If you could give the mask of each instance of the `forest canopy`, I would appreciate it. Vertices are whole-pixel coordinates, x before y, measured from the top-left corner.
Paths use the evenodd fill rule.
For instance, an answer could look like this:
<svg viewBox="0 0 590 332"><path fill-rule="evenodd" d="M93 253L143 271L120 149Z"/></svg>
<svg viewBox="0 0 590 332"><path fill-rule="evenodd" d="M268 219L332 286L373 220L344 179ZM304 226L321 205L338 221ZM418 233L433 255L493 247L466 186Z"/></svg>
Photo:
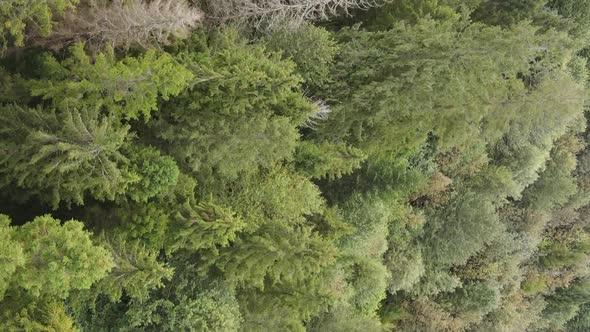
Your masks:
<svg viewBox="0 0 590 332"><path fill-rule="evenodd" d="M590 0L49 0L41 1L7 0L0 2L0 331L314 331L318 332L439 331L590 331L590 128Z"/></svg>

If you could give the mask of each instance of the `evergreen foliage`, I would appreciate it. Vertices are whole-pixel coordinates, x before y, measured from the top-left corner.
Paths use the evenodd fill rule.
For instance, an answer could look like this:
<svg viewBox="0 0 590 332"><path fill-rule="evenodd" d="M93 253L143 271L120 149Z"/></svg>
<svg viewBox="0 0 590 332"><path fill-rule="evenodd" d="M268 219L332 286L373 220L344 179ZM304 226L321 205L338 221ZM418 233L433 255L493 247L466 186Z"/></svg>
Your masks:
<svg viewBox="0 0 590 332"><path fill-rule="evenodd" d="M8 0L0 3L0 331L554 331L586 331L590 329L590 145L588 101L590 45L590 3L585 0L399 0L395 1L333 0L180 1L160 0L57 0L35 1Z"/></svg>

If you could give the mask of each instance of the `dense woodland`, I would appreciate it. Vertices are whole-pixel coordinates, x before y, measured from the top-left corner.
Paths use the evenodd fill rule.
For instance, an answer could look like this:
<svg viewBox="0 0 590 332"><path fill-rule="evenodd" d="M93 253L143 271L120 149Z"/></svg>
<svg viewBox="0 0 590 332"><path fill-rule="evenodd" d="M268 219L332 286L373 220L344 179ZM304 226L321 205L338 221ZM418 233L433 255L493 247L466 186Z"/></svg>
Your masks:
<svg viewBox="0 0 590 332"><path fill-rule="evenodd" d="M1 0L0 11L0 331L310 331L321 332L428 331L590 331L590 107L590 0L198 0Z"/></svg>

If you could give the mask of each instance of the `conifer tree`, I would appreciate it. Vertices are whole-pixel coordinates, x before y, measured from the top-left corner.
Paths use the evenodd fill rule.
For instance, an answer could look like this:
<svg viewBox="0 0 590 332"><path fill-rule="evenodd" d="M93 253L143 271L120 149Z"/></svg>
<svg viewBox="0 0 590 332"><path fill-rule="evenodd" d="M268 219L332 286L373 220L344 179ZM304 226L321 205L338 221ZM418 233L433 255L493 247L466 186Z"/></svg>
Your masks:
<svg viewBox="0 0 590 332"><path fill-rule="evenodd" d="M264 225L258 232L241 236L229 248L221 248L217 251L209 253L203 258L206 262L222 271L228 281L243 286L255 287L263 289L266 280L272 283L291 282L301 281L321 272L322 268L328 266L333 262L335 253L331 243L321 238L308 227L301 226L292 228L277 222L273 222Z"/></svg>
<svg viewBox="0 0 590 332"><path fill-rule="evenodd" d="M185 46L179 47L179 57L187 67L193 69L198 78L190 90L163 106L162 117L150 123L155 135L169 144L171 154L187 169L200 174L199 179L217 177L235 180L239 174L252 174L259 166L272 165L291 156L299 136L296 127L314 110L314 106L298 92L299 77L293 73L294 66L293 62L281 60L277 54L267 52L261 45L248 45L235 31L225 30L214 33L209 39L202 32L186 42Z"/></svg>
<svg viewBox="0 0 590 332"><path fill-rule="evenodd" d="M127 171L125 165L127 160L119 151L127 140L129 127L120 125L115 118L101 115L97 110L88 109L56 111L55 109L25 108L14 105L0 106L0 114L5 120L0 126L0 138L4 151L0 161L0 171L5 185L12 181L18 186L29 190L29 194L38 195L56 209L60 202L82 204L85 195L89 194L98 199L114 199L116 194L123 192L127 183L137 181L137 176Z"/></svg>
<svg viewBox="0 0 590 332"><path fill-rule="evenodd" d="M74 332L78 331L73 319L67 312L64 303L50 298L35 298L21 292L12 295L12 297L0 300L0 330L7 331L34 331L51 332L55 331L68 332Z"/></svg>
<svg viewBox="0 0 590 332"><path fill-rule="evenodd" d="M0 300L4 295L5 291L9 288L12 276L17 269L18 268L23 266L25 262L24 250L20 243L13 238L15 235L15 229L10 226L10 219L5 215L0 214Z"/></svg>
<svg viewBox="0 0 590 332"><path fill-rule="evenodd" d="M8 0L3 2L0 8L0 19L3 23L0 27L0 53L10 46L23 46L25 41L27 32L38 30L36 33L46 37L51 31L55 16L62 15L67 11L74 10L80 0L56 0L40 1Z"/></svg>
<svg viewBox="0 0 590 332"><path fill-rule="evenodd" d="M42 64L43 78L29 81L32 96L40 96L46 100L50 100L53 106L63 109L86 107L93 108L101 106L115 116L129 120L142 117L146 122L150 117L151 111L156 110L159 96L165 100L172 96L178 95L193 77L192 73L176 62L172 56L166 53L158 53L154 51L148 51L139 58L129 57L117 61L112 50L98 55L93 59L85 52L83 43L77 43L69 48L71 56L61 62L47 53L44 58Z"/></svg>
<svg viewBox="0 0 590 332"><path fill-rule="evenodd" d="M367 157L362 151L353 147L349 146L342 142L336 144L324 141L318 144L308 141L304 141L300 143L295 152L295 166L301 171L316 179L327 178L331 180L339 178L344 175L352 173L356 169L360 168L362 161Z"/></svg>
<svg viewBox="0 0 590 332"><path fill-rule="evenodd" d="M57 298L66 298L72 290L88 289L96 282L104 277L113 268L113 261L111 256L105 248L92 242L89 232L85 231L81 222L70 220L61 225L59 221L47 215L36 218L30 222L18 227L15 233L14 239L23 249L25 260L24 264L17 268L10 279L11 288L23 289L32 296L49 296Z"/></svg>
<svg viewBox="0 0 590 332"><path fill-rule="evenodd" d="M228 246L236 237L237 233L245 226L244 222L229 209L210 203L202 202L194 208L188 203L178 206L176 212L172 215L168 232L168 238L166 248L169 251L174 251L178 249L186 249L194 251L200 249L212 249L218 246Z"/></svg>
<svg viewBox="0 0 590 332"><path fill-rule="evenodd" d="M110 272L101 280L97 283L91 293L100 293L108 295L112 301L118 301L124 293L131 298L144 299L148 297L150 291L164 285L163 280L165 279L170 280L175 270L162 262L158 261L158 251L149 249L137 242L126 241L117 236L109 238L110 237L102 235L99 242L103 244L110 252L113 258L113 267Z"/></svg>
<svg viewBox="0 0 590 332"><path fill-rule="evenodd" d="M82 41L99 48L106 45L114 47L123 47L127 48L138 45L147 48L157 43L169 44L172 37L185 37L202 19L202 14L199 9L189 5L186 1L173 1L169 0L145 1L138 0L128 1L115 0L113 1L93 1L79 8L75 13L68 12L60 18L48 38L38 40L37 44L45 45L55 49L74 41Z"/></svg>

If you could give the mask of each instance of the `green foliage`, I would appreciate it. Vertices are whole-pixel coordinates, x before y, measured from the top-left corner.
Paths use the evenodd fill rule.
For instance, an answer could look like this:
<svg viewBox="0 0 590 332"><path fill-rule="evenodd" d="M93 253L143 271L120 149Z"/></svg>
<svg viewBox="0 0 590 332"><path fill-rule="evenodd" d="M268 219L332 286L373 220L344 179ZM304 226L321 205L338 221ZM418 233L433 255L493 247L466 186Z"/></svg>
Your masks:
<svg viewBox="0 0 590 332"><path fill-rule="evenodd" d="M291 156L299 136L295 128L315 107L296 91L300 79L294 73L293 62L280 60L277 54L268 54L261 45L247 45L235 32L226 30L215 34L208 42L203 36L194 37L179 56L189 68L198 68L200 77L190 90L164 107L165 112L159 120L151 123L156 135L171 144L171 152L186 168L204 175L211 174L231 179L237 178L238 174L254 172L258 166L272 165Z"/></svg>
<svg viewBox="0 0 590 332"><path fill-rule="evenodd" d="M280 221L289 225L306 223L308 217L322 213L324 209L324 201L321 196L320 190L306 177L283 168L273 168L266 172L262 172L252 177L245 177L238 181L230 183L226 187L216 186L208 188L209 192L223 189L218 195L219 203L232 207L239 216L243 218L246 224L245 231L252 232L266 222Z"/></svg>
<svg viewBox="0 0 590 332"><path fill-rule="evenodd" d="M547 0L547 7L554 10L568 21L569 28L569 32L582 42L585 47L589 40L590 36L587 29L590 27L590 3L586 0L579 0L575 1L571 0Z"/></svg>
<svg viewBox="0 0 590 332"><path fill-rule="evenodd" d="M81 222L70 220L61 225L59 221L46 214L16 229L13 240L18 243L23 251L25 262L17 268L10 279L10 283L23 289L33 296L40 296L45 295L60 298L66 298L71 290L89 289L92 284L104 277L116 264L107 250L102 246L95 245L90 238L90 233L84 230Z"/></svg>
<svg viewBox="0 0 590 332"><path fill-rule="evenodd" d="M550 154L553 143L568 132L575 132L583 130L585 123L582 119L582 111L584 102L581 87L566 76L558 75L552 79L544 79L539 85L527 98L527 102L521 105L528 116L515 120L509 130L504 134L503 139L497 142L491 149L491 156L495 160L495 164L507 167L513 174L514 181L518 184L521 190L533 183L538 177L544 166ZM565 183L565 191L572 188ZM571 164L571 161L563 161Z"/></svg>
<svg viewBox="0 0 590 332"><path fill-rule="evenodd" d="M277 222L273 222L264 225L256 233L245 235L236 239L232 246L227 248L221 248L207 255L203 259L224 273L225 278L230 282L244 286L257 287L263 290L266 279L272 284L286 282L298 282L317 274L325 267L330 265L334 261L335 249L330 242L322 238L308 227L302 226L292 228Z"/></svg>
<svg viewBox="0 0 590 332"><path fill-rule="evenodd" d="M129 120L138 119L141 115L146 122L150 117L151 111L156 110L159 96L165 100L180 93L188 84L193 77L192 73L181 65L170 54L148 51L139 58L127 57L117 62L113 52L99 54L94 60L84 50L84 44L78 43L70 47L71 56L61 62L49 54L45 55L42 64L43 79L30 80L31 95L40 96L45 100L50 100L53 106L63 109L86 107L93 108L101 106L117 117Z"/></svg>
<svg viewBox="0 0 590 332"><path fill-rule="evenodd" d="M127 189L127 193L134 201L141 202L147 202L148 199L168 190L171 187L175 185L179 175L179 170L175 162L171 157L165 156L161 156L160 151L151 147L144 147L137 149L132 149L127 155L130 162L130 171L139 176L140 180L132 185Z"/></svg>
<svg viewBox="0 0 590 332"><path fill-rule="evenodd" d="M356 169L360 168L362 162L367 156L360 150L342 143L330 143L325 141L318 144L307 141L302 141L298 146L295 152L295 167L300 171L315 179L327 178L331 180L339 178L344 175L352 173Z"/></svg>
<svg viewBox="0 0 590 332"><path fill-rule="evenodd" d="M152 203L137 204L132 204L124 205L120 208L116 209L114 214L120 218L119 224L114 229L114 233L122 234L127 238L133 242L135 241L140 242L148 248L159 249L163 248L169 224L170 213L161 208L158 204Z"/></svg>
<svg viewBox="0 0 590 332"><path fill-rule="evenodd" d="M400 21L405 21L409 23L415 23L421 19L428 17L438 20L450 20L457 19L458 15L455 11L453 7L445 3L448 1L430 0L402 0L384 4L384 6L370 9L367 13L361 16L363 22L363 26L370 30L387 30L392 28Z"/></svg>
<svg viewBox="0 0 590 332"><path fill-rule="evenodd" d="M0 329L4 331L14 331L65 332L73 332L78 331L74 324L74 320L67 313L63 303L46 299L36 299L28 297L23 294L19 294L9 299L0 300Z"/></svg>
<svg viewBox="0 0 590 332"><path fill-rule="evenodd" d="M4 120L0 126L0 139L4 152L0 160L0 173L3 177L3 185L13 181L17 186L28 189L30 195L38 195L57 209L59 202L83 204L85 195L89 194L100 200L112 200L125 189L127 183L136 181L136 176L126 170L127 159L119 151L127 141L129 127L120 125L116 120L109 116L103 116L96 110L87 109L60 111L38 108L24 108L14 105L0 106L0 115Z"/></svg>
<svg viewBox="0 0 590 332"><path fill-rule="evenodd" d="M219 280L199 278L195 264L183 256L177 256L183 258L177 259L173 262L176 272L171 280L162 288L152 291L149 297L141 300L135 299L118 303L114 303L99 297L94 303L82 302L82 306L77 306L75 310L77 321L84 330L94 331L109 330L129 331L140 330L173 331L185 330L196 331L238 331L242 321L234 290Z"/></svg>
<svg viewBox="0 0 590 332"><path fill-rule="evenodd" d="M317 320L312 322L311 326L307 331L318 332L326 331L341 332L375 332L386 331L386 327L382 325L380 321L375 317L360 316L353 311L346 307L337 307L337 308L328 313L321 316Z"/></svg>
<svg viewBox="0 0 590 332"><path fill-rule="evenodd" d="M522 101L523 83L518 74L528 72L531 60L542 55L543 67L558 63L568 49L569 41L566 36L550 32L538 35L531 25L520 24L508 30L476 24L468 24L461 19L441 22L425 19L412 26L397 23L391 31L369 32L355 28L342 30L337 36L342 45L333 69L333 82L325 89L326 101L334 101L332 117L321 129L324 136L343 139L370 151L411 151L426 140L429 132L433 133L442 149L470 146L479 140L495 142L507 128L509 122L521 113L512 110ZM549 43L557 46L550 48L554 53L540 52ZM563 103L571 101L556 99ZM347 99L348 103L338 103Z"/></svg>
<svg viewBox="0 0 590 332"><path fill-rule="evenodd" d="M587 331L590 327L590 302L581 307L576 316L569 321L568 320L566 331L578 332Z"/></svg>
<svg viewBox="0 0 590 332"><path fill-rule="evenodd" d="M179 207L171 217L166 245L167 251L173 251L179 249L187 249L191 250L206 249L213 249L217 246L228 246L230 242L235 240L237 233L245 226L243 221L230 210L226 208L210 203L203 202L193 208L188 202Z"/></svg>
<svg viewBox="0 0 590 332"><path fill-rule="evenodd" d="M543 14L543 7L547 2L547 0L484 0L474 12L472 16L477 20L480 20L493 25L509 25L516 24L521 21L538 17Z"/></svg>
<svg viewBox="0 0 590 332"><path fill-rule="evenodd" d="M445 208L435 212L425 228L424 240L427 245L426 252L430 264L445 266L466 263L468 258L483 248L485 244L489 243L499 234L503 227L499 220L494 208L490 201L482 199L472 192L465 192L453 199Z"/></svg>
<svg viewBox="0 0 590 332"><path fill-rule="evenodd" d="M34 31L43 36L47 36L51 31L54 16L58 16L69 10L73 10L80 0L52 0L42 1L6 0L0 7L0 20L2 23L0 26L0 52L5 50L8 46L23 46L26 36L27 31Z"/></svg>
<svg viewBox="0 0 590 332"><path fill-rule="evenodd" d="M10 226L10 219L5 215L0 215L0 299L3 298L5 291L8 289L10 282L12 276L18 268L22 267L25 263L25 258L24 251L20 244L12 238L15 236L15 229Z"/></svg>
<svg viewBox="0 0 590 332"><path fill-rule="evenodd" d="M265 40L269 49L273 51L282 52L282 57L290 59L297 64L297 73L300 74L306 87L314 90L322 87L329 78L329 70L338 47L331 34L323 28L315 26L311 24L306 24L293 31L288 30L276 32Z"/></svg>
<svg viewBox="0 0 590 332"><path fill-rule="evenodd" d="M555 145L550 155L550 159L537 180L523 192L524 197L523 202L533 208L539 210L545 209L550 211L554 206L564 204L573 195L577 192L577 186L575 180L571 174L576 167L576 159L574 154L576 151L571 151L572 148L563 143Z"/></svg>
<svg viewBox="0 0 590 332"><path fill-rule="evenodd" d="M25 4L19 0L10 0L0 10L0 199L0 217L0 331L278 331L588 331L590 228L590 157L587 103L589 38L587 1L555 0L397 0L372 9L370 1L253 1L249 7L226 1L227 9L207 0L199 5L164 1L82 4L79 14L69 12L75 1L53 0ZM169 28L149 37L140 29L161 29L163 22L151 25L161 12L178 13L173 25L190 26L202 9L208 23L183 41L167 39ZM235 11L240 19L274 22L276 29L247 31L225 26L214 10ZM157 15L143 18L141 10L133 13L133 27L121 29L104 15L116 7L152 9ZM170 42L151 50L105 47L103 54L87 52L108 40L127 47L145 38ZM70 40L88 38L89 26L100 28L104 36L56 53L46 53ZM281 14L308 7L296 25L279 26ZM323 15L329 12L349 14L335 21ZM11 46L26 41L38 46L22 49ZM46 214L51 208L61 220L76 219L62 223ZM304 19L322 19L321 28ZM46 39L53 20L61 21ZM87 27L68 23L85 20Z"/></svg>
<svg viewBox="0 0 590 332"><path fill-rule="evenodd" d="M563 328L567 321L575 317L581 305L585 304L590 302L590 289L588 280L580 280L565 288L558 289L555 294L549 297L547 305L543 313L544 315L543 319L546 321L550 328L555 329Z"/></svg>
<svg viewBox="0 0 590 332"><path fill-rule="evenodd" d="M163 279L170 279L174 273L174 269L157 260L158 256L158 251L149 249L137 242L128 242L119 238L109 238L104 236L99 240L110 252L113 258L114 265L110 273L97 283L91 292L96 292L108 295L112 301L118 301L124 293L130 297L138 299L144 299L148 297L150 290L163 286Z"/></svg>
<svg viewBox="0 0 590 332"><path fill-rule="evenodd" d="M449 306L450 310L454 312L463 314L470 313L476 313L481 317L492 311L493 309L497 308L500 303L500 295L498 287L487 283L474 282L466 284L452 293L439 296L444 304Z"/></svg>

